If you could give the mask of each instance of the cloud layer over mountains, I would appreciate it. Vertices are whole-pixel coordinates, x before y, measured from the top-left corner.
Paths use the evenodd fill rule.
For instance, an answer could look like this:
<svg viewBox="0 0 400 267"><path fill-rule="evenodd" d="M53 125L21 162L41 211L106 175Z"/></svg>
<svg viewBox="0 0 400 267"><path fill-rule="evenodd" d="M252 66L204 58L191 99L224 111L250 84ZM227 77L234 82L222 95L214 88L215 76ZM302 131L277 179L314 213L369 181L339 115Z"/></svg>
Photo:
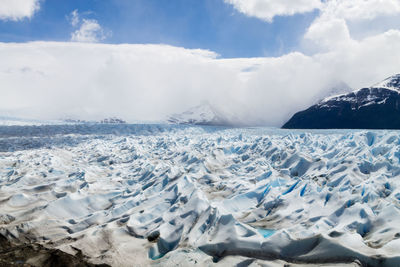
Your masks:
<svg viewBox="0 0 400 267"><path fill-rule="evenodd" d="M398 23L400 16L400 0L380 0L353 1L335 0L323 2L308 0L300 1L298 7L284 1L260 0L249 1L225 0L241 12L268 21L277 15L290 15L315 9L319 10L319 14L307 30L297 51L278 57L221 59L215 52L204 50L194 50L165 45L145 44L116 44L58 42L0 43L0 112L15 116L32 116L51 119L63 117L78 117L86 119L97 119L106 116L119 116L129 121L138 120L162 120L168 114L182 111L203 101L207 101L221 110L249 124L280 126L295 112L311 104L338 83L344 82L355 89L372 84L400 71L400 32ZM264 7L270 11L276 6L276 13L261 13ZM4 10L0 9L0 17L4 18ZM18 15L11 15L9 19L17 19Z"/></svg>

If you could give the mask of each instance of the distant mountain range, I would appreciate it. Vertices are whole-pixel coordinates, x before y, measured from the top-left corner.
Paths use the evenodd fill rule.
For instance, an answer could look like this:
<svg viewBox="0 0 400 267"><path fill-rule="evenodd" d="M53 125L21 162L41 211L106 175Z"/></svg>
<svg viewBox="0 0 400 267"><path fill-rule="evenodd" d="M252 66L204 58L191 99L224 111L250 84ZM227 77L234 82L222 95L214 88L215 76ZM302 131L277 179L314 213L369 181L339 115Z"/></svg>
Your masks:
<svg viewBox="0 0 400 267"><path fill-rule="evenodd" d="M80 124L91 124L95 123L108 124L125 124L126 122L125 120L115 117L109 117L111 118L106 118L99 121L90 121L79 119L64 119L63 121L67 123Z"/></svg>
<svg viewBox="0 0 400 267"><path fill-rule="evenodd" d="M207 102L194 107L187 110L181 113L173 114L168 117L167 121L174 124L195 125L201 125L222 126L229 126L233 125L233 121L226 116L226 115L219 111Z"/></svg>
<svg viewBox="0 0 400 267"><path fill-rule="evenodd" d="M282 128L293 129L346 129L400 129L400 73L388 78L383 81L368 88L363 88L355 91L326 98L314 105L303 111L296 113L289 121L284 124Z"/></svg>
<svg viewBox="0 0 400 267"><path fill-rule="evenodd" d="M172 124L195 125L225 126L253 126L250 122L245 119L239 119L237 115L230 114L217 108L208 102L203 102L202 104L198 105L180 113L173 114L167 117L167 122ZM343 82L339 82L328 91L324 91L323 94L316 96L316 99L320 99L323 97L341 94L351 92L352 90L348 85Z"/></svg>

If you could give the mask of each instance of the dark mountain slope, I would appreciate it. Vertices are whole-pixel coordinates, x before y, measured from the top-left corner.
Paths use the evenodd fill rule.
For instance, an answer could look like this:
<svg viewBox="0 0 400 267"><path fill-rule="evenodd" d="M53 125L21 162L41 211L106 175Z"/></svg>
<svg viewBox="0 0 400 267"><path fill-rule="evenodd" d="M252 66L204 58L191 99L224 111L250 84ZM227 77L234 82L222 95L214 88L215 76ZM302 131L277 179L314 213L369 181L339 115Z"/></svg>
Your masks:
<svg viewBox="0 0 400 267"><path fill-rule="evenodd" d="M369 88L365 88L346 94L327 98L303 111L296 113L282 128L292 129L296 128L301 129L341 129L345 128L354 129L400 129L400 74L388 78L382 82Z"/></svg>

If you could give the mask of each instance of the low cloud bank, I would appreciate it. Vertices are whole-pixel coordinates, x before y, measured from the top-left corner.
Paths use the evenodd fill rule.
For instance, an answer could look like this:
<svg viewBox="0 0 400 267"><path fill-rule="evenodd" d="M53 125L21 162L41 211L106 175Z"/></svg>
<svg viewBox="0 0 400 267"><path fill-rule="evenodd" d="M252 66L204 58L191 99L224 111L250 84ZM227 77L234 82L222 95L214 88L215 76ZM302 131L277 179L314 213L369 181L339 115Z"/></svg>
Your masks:
<svg viewBox="0 0 400 267"><path fill-rule="evenodd" d="M297 52L275 58L256 58L220 59L214 52L203 50L193 50L164 45L118 45L83 43L38 42L26 43L0 43L0 104L3 113L10 115L50 119L67 118L98 119L108 116L119 116L129 121L140 120L161 120L171 113L179 112L205 101L235 118L239 122L251 125L280 126L295 112L313 103L327 91L340 82L345 82L353 88L367 86L400 71L400 31L391 30L359 41L352 41L344 46L337 46L336 50L308 55Z"/></svg>

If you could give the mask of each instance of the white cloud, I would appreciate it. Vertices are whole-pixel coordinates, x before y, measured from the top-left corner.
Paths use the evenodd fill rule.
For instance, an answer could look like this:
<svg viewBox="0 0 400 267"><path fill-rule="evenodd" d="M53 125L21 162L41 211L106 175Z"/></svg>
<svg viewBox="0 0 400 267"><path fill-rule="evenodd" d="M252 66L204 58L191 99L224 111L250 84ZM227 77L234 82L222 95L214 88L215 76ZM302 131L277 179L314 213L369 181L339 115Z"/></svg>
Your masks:
<svg viewBox="0 0 400 267"><path fill-rule="evenodd" d="M75 11L74 9L68 17L67 17L73 27L77 27L80 22L80 17L77 9L75 9Z"/></svg>
<svg viewBox="0 0 400 267"><path fill-rule="evenodd" d="M71 33L71 41L80 42L93 43L102 41L111 33L106 33L96 19L88 19L84 18L82 19L80 14L79 14L78 10L74 10L67 18L70 22L74 28L80 27Z"/></svg>
<svg viewBox="0 0 400 267"><path fill-rule="evenodd" d="M320 9L324 16L337 19L355 20L366 19L373 19L380 16L388 16L400 13L400 0L328 0L324 1L318 0L299 0L295 1L291 0L224 0L225 2L234 6L239 11L244 14L262 19L270 22L276 16L284 16L293 15L299 13L304 13L312 11L316 9Z"/></svg>
<svg viewBox="0 0 400 267"><path fill-rule="evenodd" d="M359 20L368 19L370 20L380 16L388 16L400 13L400 1L398 0L335 0L328 0L324 5L322 9L323 16L329 18L342 18L348 20Z"/></svg>
<svg viewBox="0 0 400 267"><path fill-rule="evenodd" d="M167 114L171 111L180 111L180 105L184 108L196 105L198 100L206 96L213 97L212 90L235 84L229 81L232 75L228 75L212 62L216 55L212 52L200 50L193 50L161 45L115 45L80 43L63 43L36 42L18 44L0 43L0 86L10 90L0 90L0 105L3 109L24 111L29 110L36 116L48 117L75 116L89 118L98 118L111 115L119 115L127 119L159 119L161 114ZM30 69L29 73L21 69ZM226 77L218 77L222 73Z"/></svg>
<svg viewBox="0 0 400 267"><path fill-rule="evenodd" d="M352 41L348 27L346 21L343 19L339 19L333 18L329 20L318 19L310 26L306 34L305 33L305 38L312 41L318 48L325 49L336 49L340 46L345 46L349 45Z"/></svg>
<svg viewBox="0 0 400 267"><path fill-rule="evenodd" d="M322 49L337 49L338 46L352 45L356 36L366 37L380 34L394 28L398 27L399 23L397 22L400 17L395 17L400 15L400 1L398 0L330 0L325 2L321 8L320 14L309 27L304 37ZM353 24L359 25L354 29L350 29ZM370 31L371 25L373 25L376 30ZM379 28L379 24L385 25ZM388 21L388 17L393 19Z"/></svg>
<svg viewBox="0 0 400 267"><path fill-rule="evenodd" d="M39 10L40 6L39 2L41 1L39 0L0 0L0 20L12 20L16 21L25 18L31 18L34 14L35 12Z"/></svg>
<svg viewBox="0 0 400 267"><path fill-rule="evenodd" d="M71 39L72 41L81 42L90 42L88 43L98 42L103 40L107 37L106 36L102 28L97 21L98 20L90 19L83 19L79 29L75 31L71 34Z"/></svg>
<svg viewBox="0 0 400 267"><path fill-rule="evenodd" d="M259 0L223 0L227 3L231 4L239 11L247 15L259 18L266 21L271 22L275 16L284 16L293 15L297 13L304 13L312 11L316 9L320 8L321 4L320 0Z"/></svg>
<svg viewBox="0 0 400 267"><path fill-rule="evenodd" d="M38 42L18 44L12 43L0 43L0 88L9 88L0 92L0 107L17 115L29 115L46 118L74 117L90 119L99 119L106 116L119 116L128 120L159 120L171 113L182 111L205 100L225 111L238 116L240 120L252 124L280 126L295 112L315 102L323 90L327 90L339 81L344 81L354 88L370 85L400 71L400 31L394 30L326 52L308 56L298 52L275 58L218 59L215 53L203 50L193 50L163 45L113 45L103 44Z"/></svg>

